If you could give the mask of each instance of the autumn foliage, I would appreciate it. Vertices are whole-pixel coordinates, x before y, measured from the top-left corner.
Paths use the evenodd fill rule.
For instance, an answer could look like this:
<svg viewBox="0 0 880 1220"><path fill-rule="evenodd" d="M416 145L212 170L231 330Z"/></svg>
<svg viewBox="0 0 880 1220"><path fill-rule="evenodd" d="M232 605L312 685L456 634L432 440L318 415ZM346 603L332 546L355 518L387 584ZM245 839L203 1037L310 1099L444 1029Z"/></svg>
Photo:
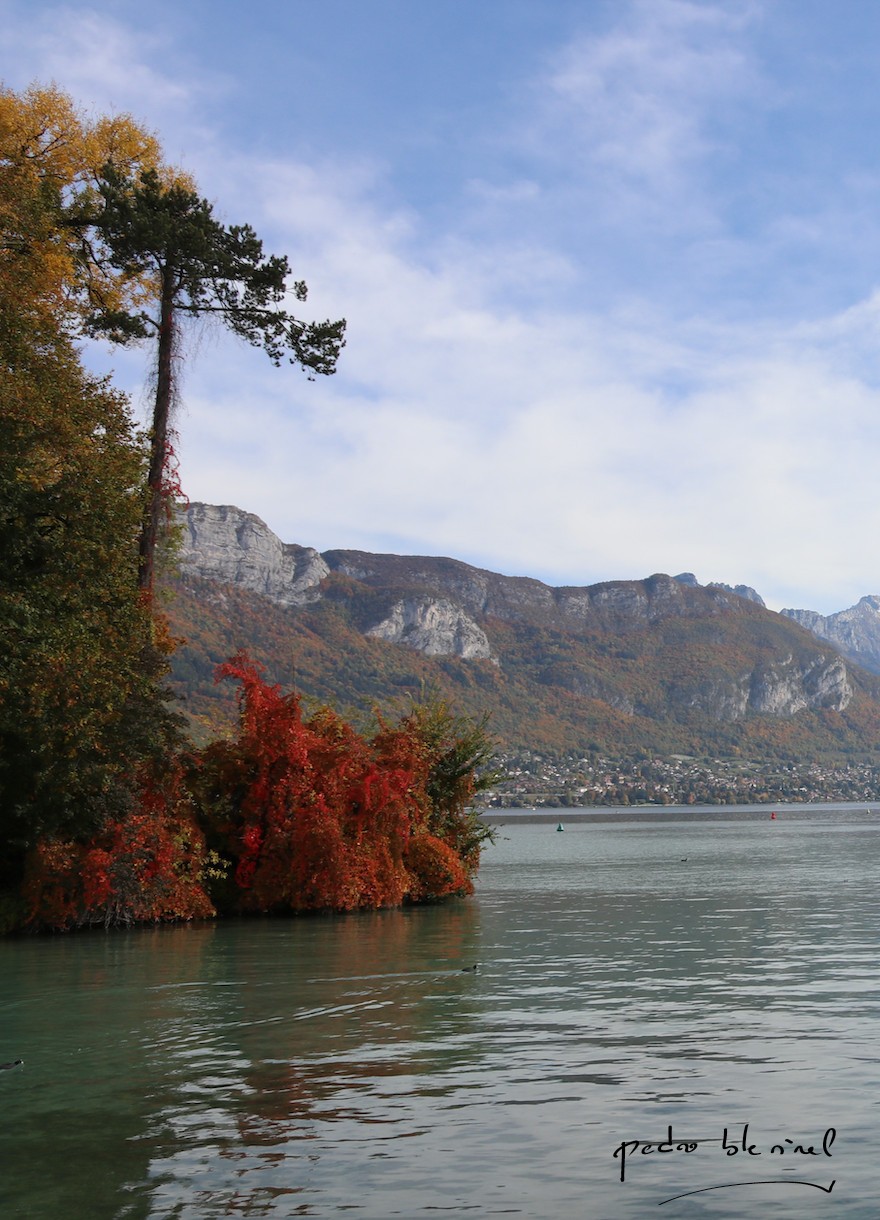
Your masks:
<svg viewBox="0 0 880 1220"><path fill-rule="evenodd" d="M439 792L432 797L430 789L439 759L437 744L425 735L425 721L443 719L453 732L457 722L443 707L433 707L429 715L410 714L393 727L383 724L370 740L325 707L305 717L299 697L264 683L258 667L241 654L220 668L220 675L240 681L240 730L235 740L215 743L202 752L196 783L209 842L234 868L235 902L241 910L348 910L377 907L471 892L478 854L459 854L456 832L472 846L461 828L477 826L475 817L457 792L455 809L443 808Z"/></svg>
<svg viewBox="0 0 880 1220"><path fill-rule="evenodd" d="M392 725L383 721L371 737L364 736L327 707L305 716L300 699L264 682L258 666L241 653L220 667L218 675L240 683L240 725L235 738L216 742L172 769L161 782L144 780L137 807L86 841L58 837L42 839L28 855L22 892L26 927L55 928L201 918L220 912L347 911L429 901L472 892L481 841L489 835L471 804L490 776L476 774L490 748L482 726L454 717L441 702L418 705Z"/></svg>
<svg viewBox="0 0 880 1220"><path fill-rule="evenodd" d="M106 926L212 916L216 912L204 885L219 862L209 851L179 782L181 773L175 772L162 786L144 783L139 807L125 817L111 821L101 832L85 842L56 838L41 840L28 855L22 889L26 927L59 929L98 924Z"/></svg>

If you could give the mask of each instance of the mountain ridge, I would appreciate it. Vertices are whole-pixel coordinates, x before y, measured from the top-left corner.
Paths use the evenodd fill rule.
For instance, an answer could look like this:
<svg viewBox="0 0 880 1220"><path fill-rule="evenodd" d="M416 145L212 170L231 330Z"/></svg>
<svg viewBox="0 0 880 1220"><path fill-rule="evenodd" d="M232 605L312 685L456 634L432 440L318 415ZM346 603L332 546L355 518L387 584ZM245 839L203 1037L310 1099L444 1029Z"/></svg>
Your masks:
<svg viewBox="0 0 880 1220"><path fill-rule="evenodd" d="M831 643L846 657L874 673L880 674L880 595L865 595L853 606L827 616L808 610L782 609L781 614L797 622L818 637Z"/></svg>
<svg viewBox="0 0 880 1220"><path fill-rule="evenodd" d="M174 659L173 679L197 723L219 714L224 697L211 685L214 666L242 647L267 664L272 678L337 707L382 702L431 686L467 712L491 711L495 730L510 748L672 753L797 753L873 755L880 733L880 684L795 622L720 584L705 586L658 573L641 581L614 581L555 588L531 577L508 577L446 557L379 555L353 550L326 551L281 542L258 517L233 507L193 504L182 514L183 542L171 611L172 629L187 640ZM226 695L224 716L232 715L233 701Z"/></svg>

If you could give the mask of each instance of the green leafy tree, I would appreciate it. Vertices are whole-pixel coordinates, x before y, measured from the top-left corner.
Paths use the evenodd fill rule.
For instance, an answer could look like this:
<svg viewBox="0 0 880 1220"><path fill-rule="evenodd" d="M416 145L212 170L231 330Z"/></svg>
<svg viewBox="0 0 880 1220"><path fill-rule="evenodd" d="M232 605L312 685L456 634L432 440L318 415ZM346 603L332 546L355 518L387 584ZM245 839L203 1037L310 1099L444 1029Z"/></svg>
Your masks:
<svg viewBox="0 0 880 1220"><path fill-rule="evenodd" d="M427 801L426 831L451 847L471 873L477 870L482 845L493 838L493 829L481 820L479 809L480 797L499 782L503 775L494 764L497 744L488 732L488 714L476 719L453 713L446 702L432 691L423 701L414 703L393 729L383 728L376 740L381 743L395 737L415 743L425 772L424 788Z"/></svg>
<svg viewBox="0 0 880 1220"><path fill-rule="evenodd" d="M181 182L164 183L157 170L147 169L135 176L121 172L109 161L99 179L97 195L72 221L83 233L83 257L106 272L147 287L142 304L123 308L98 301L88 321L89 329L123 343L152 338L156 341L157 366L148 479L148 504L140 541L139 586L151 590L166 489L170 415L176 392L175 355L181 317L216 317L238 336L263 349L277 366L286 358L312 375L333 373L344 341L345 321L303 322L283 308L290 271L286 257L264 255L261 242L249 225L224 227L215 219L211 204ZM289 288L297 301L306 301L307 287L299 280Z"/></svg>
<svg viewBox="0 0 880 1220"><path fill-rule="evenodd" d="M135 589L136 548L141 512L145 449L133 432L125 398L83 371L75 350L59 322L41 308L27 309L20 291L5 291L8 269L20 286L20 268L0 262L0 605L0 857L13 875L24 851L43 835L85 833L129 807L137 767L162 753L173 736L173 720L165 708L161 680L167 655L147 606Z"/></svg>
<svg viewBox="0 0 880 1220"><path fill-rule="evenodd" d="M138 285L111 278L82 262L81 239L66 223L71 210L92 196L98 170L111 156L130 169L158 162L158 145L128 118L86 121L60 91L35 87L20 95L0 89L0 599L0 885L15 884L25 855L42 837L86 836L133 807L145 769L157 765L176 738L176 718L167 711L163 679L170 647L136 587L137 539L141 523L147 448L133 430L127 401L105 382L86 375L74 344L94 289L114 309L133 299Z"/></svg>

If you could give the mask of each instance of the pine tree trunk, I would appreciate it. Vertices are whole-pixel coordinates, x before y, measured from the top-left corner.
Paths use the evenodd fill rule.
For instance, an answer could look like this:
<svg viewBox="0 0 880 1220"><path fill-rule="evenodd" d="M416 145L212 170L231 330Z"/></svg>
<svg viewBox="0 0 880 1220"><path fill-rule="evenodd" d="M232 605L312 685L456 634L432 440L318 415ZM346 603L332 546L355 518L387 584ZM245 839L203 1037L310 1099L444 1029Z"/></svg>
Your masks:
<svg viewBox="0 0 880 1220"><path fill-rule="evenodd" d="M154 405L145 515L139 543L138 588L149 593L153 587L155 567L155 553L160 531L164 497L164 479L168 454L168 427L173 395L174 305L174 277L171 268L166 268L163 273L160 318L156 391Z"/></svg>

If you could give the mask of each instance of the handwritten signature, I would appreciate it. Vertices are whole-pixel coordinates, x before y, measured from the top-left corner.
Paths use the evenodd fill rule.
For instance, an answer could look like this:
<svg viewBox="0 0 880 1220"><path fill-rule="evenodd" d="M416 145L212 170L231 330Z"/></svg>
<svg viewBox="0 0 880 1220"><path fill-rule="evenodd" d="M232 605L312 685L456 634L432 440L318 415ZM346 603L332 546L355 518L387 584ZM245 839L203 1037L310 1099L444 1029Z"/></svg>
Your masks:
<svg viewBox="0 0 880 1220"><path fill-rule="evenodd" d="M750 1123L745 1123L740 1130L724 1127L721 1138L678 1139L673 1136L672 1124L668 1125L666 1138L659 1140L622 1140L613 1153L613 1158L620 1161L620 1182L626 1182L627 1161L637 1156L692 1154L702 1145L719 1145L727 1157L741 1156L748 1158L760 1156L832 1157L832 1149L837 1133L834 1127L827 1128L819 1141L810 1143L785 1136L770 1145L761 1146L749 1137ZM726 1183L722 1186L706 1187L674 1196L675 1199L712 1190L725 1189L737 1186L774 1184L776 1180L765 1179L759 1182ZM799 1185L817 1189L830 1194L835 1184L834 1179L828 1186L786 1178L778 1181L787 1185ZM674 1201L669 1198L662 1203Z"/></svg>

